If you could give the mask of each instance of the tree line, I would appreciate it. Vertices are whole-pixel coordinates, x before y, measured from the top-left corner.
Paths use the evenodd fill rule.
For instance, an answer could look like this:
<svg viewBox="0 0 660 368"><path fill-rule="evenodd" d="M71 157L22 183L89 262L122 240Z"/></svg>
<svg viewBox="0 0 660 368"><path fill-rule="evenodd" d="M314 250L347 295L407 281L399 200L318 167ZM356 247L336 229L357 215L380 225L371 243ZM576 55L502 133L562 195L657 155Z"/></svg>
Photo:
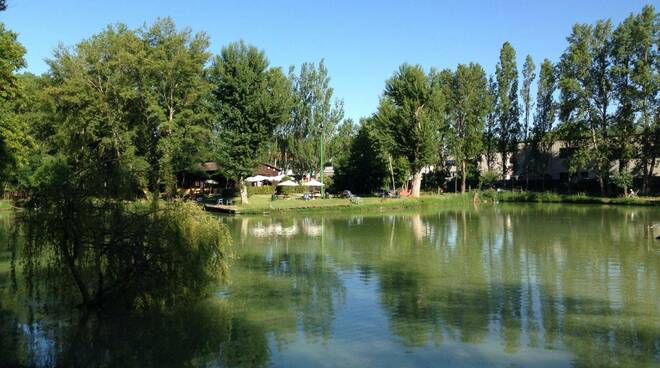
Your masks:
<svg viewBox="0 0 660 368"><path fill-rule="evenodd" d="M419 196L423 170L433 166L447 174L446 162L450 157L456 166L462 192L466 192L466 181L471 178L485 180L504 179L515 169L526 177L544 177L552 155L552 145L559 142L566 152L566 165L571 176L586 171L594 173L602 195L606 195L609 182L626 192L633 182L633 176L642 178L642 193L651 193L651 181L659 152L660 133L658 89L660 85L658 47L660 36L658 14L650 4L615 27L610 20L599 20L595 25L575 24L567 38L568 45L557 63L544 58L538 71L531 55L526 56L520 78L515 50L509 42L503 43L494 75L488 76L478 63L460 64L454 69L424 71L421 65L403 64L387 82L377 112L363 121L348 155L349 159L339 170L338 181L345 185L350 182L362 191L369 191L384 186L397 187L392 162L403 160L402 166L412 178L412 196ZM514 168L516 154L522 149L527 152L520 168ZM533 82L537 85L535 99L532 95ZM360 177L363 172L374 173L371 177ZM613 163L618 163L617 171L611 172Z"/></svg>
<svg viewBox="0 0 660 368"><path fill-rule="evenodd" d="M404 185L412 176L412 196L419 196L424 171L431 167L445 171L447 161L454 161L463 192L469 180L505 179L515 169L509 165L522 145L528 153L520 170L526 177L544 175L555 143L562 141L570 174L593 171L603 195L611 182L627 191L634 176L642 178L642 192L649 193L660 139L658 92L658 15L651 5L614 27L609 20L574 25L558 63L545 58L538 69L529 54L519 72L515 48L506 41L502 46L494 75L488 76L478 63L459 64L455 69L425 69L419 65L403 64L386 83L376 113L355 124L344 116L342 100L336 98L323 60L287 70L271 66L264 52L241 41L224 46L218 56L210 54L207 34L178 29L169 17L134 30L118 23L71 47L58 47L48 61L49 71L41 76L17 73L25 66L24 49L16 40L16 34L0 25L0 140L0 178L6 189L31 191L48 175L47 163L64 159L70 167L95 166L87 184L108 192L122 185L133 196L146 193L176 195L177 173L198 171L201 161L217 161L223 174L239 184L244 202L248 200L244 182L258 163L266 160L300 175L316 175L321 165L330 162L336 167L335 188L365 192ZM320 162L319 152L322 142L329 148L326 162ZM618 161L618 171L611 173L610 166ZM536 83L536 96L532 96L532 84Z"/></svg>
<svg viewBox="0 0 660 368"><path fill-rule="evenodd" d="M344 119L343 102L334 97L325 63L304 63L298 71L293 67L286 73L280 68L272 67L263 51L241 41L227 45L215 56L208 51L210 39L204 32L194 33L189 29L178 30L172 19L166 18L136 30L121 24L109 26L99 33L71 47L58 47L48 61L49 71L41 76L17 73L25 64L23 57L25 50L16 40L16 34L2 27L0 33L3 51L1 69L4 82L0 90L2 101L2 155L0 159L0 179L7 188L31 190L38 183L43 163L58 157L68 160L72 166L79 166L83 161L100 166L90 181L106 188L117 187L117 181L130 182L133 192L175 194L178 173L200 171L199 164L205 161L217 161L223 174L241 185L260 161L271 161L300 175L317 172L320 164L318 156L320 138L326 139L330 159L346 145L340 141L351 134L352 122Z"/></svg>

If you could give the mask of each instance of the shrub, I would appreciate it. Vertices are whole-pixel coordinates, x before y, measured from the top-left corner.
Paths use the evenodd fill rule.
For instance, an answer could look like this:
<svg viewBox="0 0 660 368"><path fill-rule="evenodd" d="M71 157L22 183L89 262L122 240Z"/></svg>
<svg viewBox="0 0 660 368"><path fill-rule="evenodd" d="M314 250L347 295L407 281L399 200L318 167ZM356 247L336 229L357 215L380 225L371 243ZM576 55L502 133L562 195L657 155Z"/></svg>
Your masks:
<svg viewBox="0 0 660 368"><path fill-rule="evenodd" d="M275 193L276 189L276 187L272 186L249 186L248 185L247 190L249 196L254 195L265 194L269 195Z"/></svg>

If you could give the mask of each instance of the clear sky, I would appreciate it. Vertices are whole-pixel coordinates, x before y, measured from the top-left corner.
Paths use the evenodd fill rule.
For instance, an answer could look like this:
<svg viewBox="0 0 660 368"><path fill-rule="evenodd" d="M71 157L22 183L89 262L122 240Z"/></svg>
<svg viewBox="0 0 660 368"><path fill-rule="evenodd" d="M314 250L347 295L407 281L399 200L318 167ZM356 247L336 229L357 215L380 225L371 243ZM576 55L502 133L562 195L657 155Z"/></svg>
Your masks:
<svg viewBox="0 0 660 368"><path fill-rule="evenodd" d="M593 23L598 19L611 18L616 24L632 12L639 12L645 4L652 4L658 9L660 0L617 0L473 1L329 1L271 1L148 0L8 0L8 10L0 13L0 20L19 34L19 40L27 49L28 71L39 74L48 70L44 61L58 44L72 45L100 31L108 24L121 22L133 27L138 27L159 17L171 16L179 27L189 26L195 31L206 31L211 37L211 52L216 53L229 42L242 39L266 51L272 65L287 67L309 61L326 60L336 96L344 100L346 116L357 120L374 112L386 81L402 62L422 64L425 68L454 68L458 63L479 62L489 74L494 72L500 47L504 41L510 41L517 51L519 70L526 54L531 54L538 66L544 57L556 61L566 46L566 39L574 22Z"/></svg>

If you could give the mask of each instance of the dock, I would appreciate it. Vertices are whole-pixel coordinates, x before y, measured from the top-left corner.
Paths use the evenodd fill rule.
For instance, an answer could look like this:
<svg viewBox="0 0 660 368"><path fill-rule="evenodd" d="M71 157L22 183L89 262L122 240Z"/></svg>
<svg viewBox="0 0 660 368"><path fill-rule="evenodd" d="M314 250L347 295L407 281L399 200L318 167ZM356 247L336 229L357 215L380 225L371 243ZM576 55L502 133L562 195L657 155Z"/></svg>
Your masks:
<svg viewBox="0 0 660 368"><path fill-rule="evenodd" d="M213 212L223 213L234 214L238 213L238 209L237 207L232 205L210 204L204 204L204 208L206 211Z"/></svg>

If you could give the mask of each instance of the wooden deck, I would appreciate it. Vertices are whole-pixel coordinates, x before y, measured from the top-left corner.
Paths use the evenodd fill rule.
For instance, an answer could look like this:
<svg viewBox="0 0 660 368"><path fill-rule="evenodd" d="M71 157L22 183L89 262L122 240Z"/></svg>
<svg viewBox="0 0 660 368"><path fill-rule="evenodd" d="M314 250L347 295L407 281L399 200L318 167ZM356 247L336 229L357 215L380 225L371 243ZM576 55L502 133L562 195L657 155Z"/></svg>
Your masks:
<svg viewBox="0 0 660 368"><path fill-rule="evenodd" d="M206 211L224 213L234 214L238 212L238 208L235 206L230 205L208 204L204 204L204 208Z"/></svg>

